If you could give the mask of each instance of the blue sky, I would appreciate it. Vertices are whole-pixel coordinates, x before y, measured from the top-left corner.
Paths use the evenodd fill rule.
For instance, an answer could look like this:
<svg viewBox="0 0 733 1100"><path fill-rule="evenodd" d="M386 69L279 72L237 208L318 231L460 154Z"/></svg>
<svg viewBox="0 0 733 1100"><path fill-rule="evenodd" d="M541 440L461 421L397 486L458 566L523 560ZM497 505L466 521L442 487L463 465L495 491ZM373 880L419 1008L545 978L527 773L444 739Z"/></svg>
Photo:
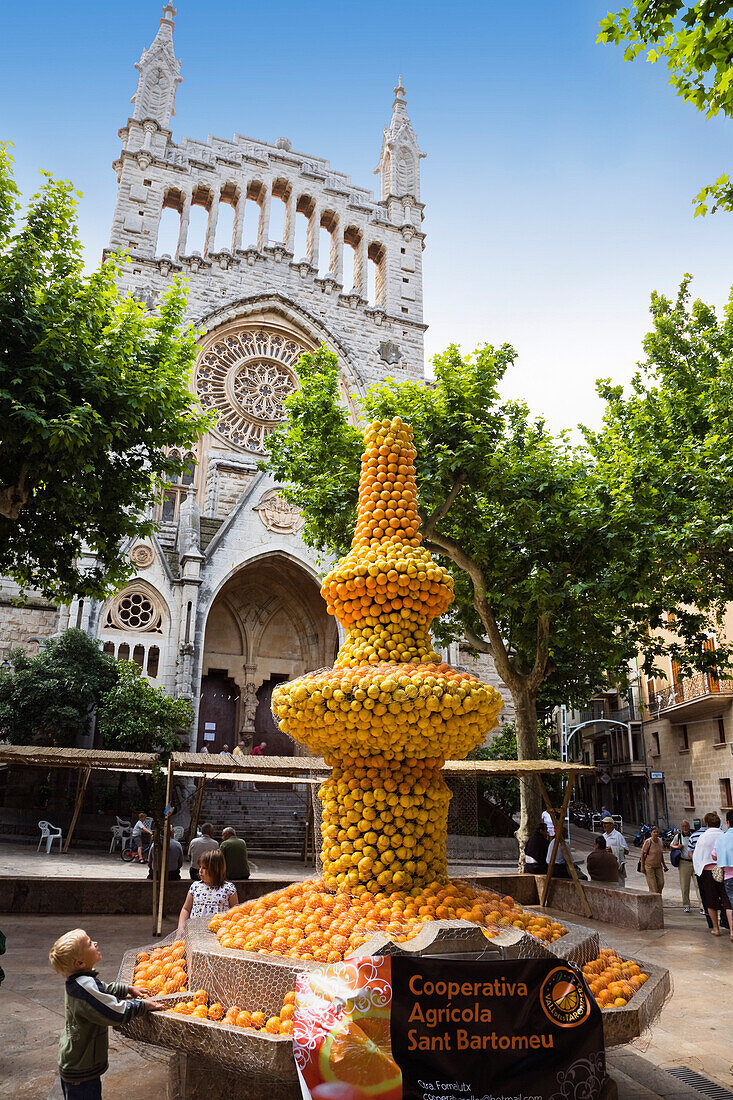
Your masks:
<svg viewBox="0 0 733 1100"><path fill-rule="evenodd" d="M722 306L733 282L733 217L692 218L691 197L730 166L733 123L706 120L674 96L661 65L623 64L621 50L595 45L598 22L610 5L592 0L453 3L281 3L266 5L180 0L175 38L183 79L178 91L174 138L241 133L270 140L287 135L296 149L324 156L361 185L373 188L383 126L390 120L393 83L402 72L413 124L427 159L422 162L423 200L426 204L425 309L429 355L455 341L468 350L481 342L512 343L519 354L504 391L524 399L556 428L597 421L601 410L593 388L597 376L626 381L640 355L651 289L673 294L684 271L693 273L695 293ZM107 237L115 199L114 160L136 82L135 62L154 36L161 8L154 0L111 4L37 1L3 10L6 48L0 75L1 135L14 143L18 181L25 192L36 188L40 166L74 182L81 191L80 222L89 264L96 264Z"/></svg>

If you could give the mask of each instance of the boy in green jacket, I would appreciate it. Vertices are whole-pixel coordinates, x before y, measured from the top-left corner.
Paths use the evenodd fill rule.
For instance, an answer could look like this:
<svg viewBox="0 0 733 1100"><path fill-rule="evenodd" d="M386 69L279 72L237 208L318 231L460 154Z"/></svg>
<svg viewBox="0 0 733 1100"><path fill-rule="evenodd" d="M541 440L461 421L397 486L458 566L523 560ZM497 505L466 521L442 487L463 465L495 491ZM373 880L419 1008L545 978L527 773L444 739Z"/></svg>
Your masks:
<svg viewBox="0 0 733 1100"><path fill-rule="evenodd" d="M94 965L103 958L96 944L83 929L75 929L60 937L51 948L49 959L53 968L65 977L65 1026L59 1041L59 1069L64 1100L101 1100L101 1075L108 1069L108 1028L125 1023L142 1012L164 1009L165 1005L145 997L149 990L119 983L104 983L99 980Z"/></svg>

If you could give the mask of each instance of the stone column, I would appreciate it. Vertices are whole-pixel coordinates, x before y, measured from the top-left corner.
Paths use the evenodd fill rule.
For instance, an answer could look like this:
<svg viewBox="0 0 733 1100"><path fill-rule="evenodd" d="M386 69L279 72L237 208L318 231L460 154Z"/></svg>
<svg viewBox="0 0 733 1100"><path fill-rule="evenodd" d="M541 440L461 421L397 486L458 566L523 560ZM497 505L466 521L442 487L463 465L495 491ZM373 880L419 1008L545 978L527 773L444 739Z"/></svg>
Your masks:
<svg viewBox="0 0 733 1100"><path fill-rule="evenodd" d="M175 258L177 259L186 254L187 240L187 236L190 216L191 196L187 194L184 196L183 207L181 214L179 236L177 245Z"/></svg>
<svg viewBox="0 0 733 1100"><path fill-rule="evenodd" d="M246 193L243 189L236 206L234 230L233 251L241 250L244 224L244 218L246 206Z"/></svg>
<svg viewBox="0 0 733 1100"><path fill-rule="evenodd" d="M269 189L266 188L261 206L258 235L258 248L260 252L267 246L269 239L270 207L271 203L271 195Z"/></svg>
<svg viewBox="0 0 733 1100"><path fill-rule="evenodd" d="M287 251L294 255L296 227L296 197L294 191L291 193L286 205L285 230L285 246Z"/></svg>
<svg viewBox="0 0 733 1100"><path fill-rule="evenodd" d="M367 266L368 262L367 251L367 237L365 232L363 232L355 253L354 272L354 288L359 294L361 298L367 300Z"/></svg>
<svg viewBox="0 0 733 1100"><path fill-rule="evenodd" d="M339 222L333 232L332 237L330 263L330 272L337 283L343 285L343 252L344 248L343 233L340 222Z"/></svg>
<svg viewBox="0 0 733 1100"><path fill-rule="evenodd" d="M320 223L321 211L317 206L313 212L309 220L307 238L307 257L311 266L317 270L319 263L319 249Z"/></svg>
<svg viewBox="0 0 733 1100"><path fill-rule="evenodd" d="M215 242L220 198L214 197L208 219L207 231L205 244L204 255L207 255L215 250Z"/></svg>

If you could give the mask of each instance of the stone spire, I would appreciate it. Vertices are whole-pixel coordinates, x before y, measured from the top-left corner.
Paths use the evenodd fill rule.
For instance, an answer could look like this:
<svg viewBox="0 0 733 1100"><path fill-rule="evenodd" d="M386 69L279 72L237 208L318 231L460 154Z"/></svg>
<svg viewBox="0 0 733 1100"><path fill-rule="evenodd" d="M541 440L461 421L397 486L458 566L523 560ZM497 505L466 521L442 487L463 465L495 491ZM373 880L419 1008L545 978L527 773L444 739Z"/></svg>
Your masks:
<svg viewBox="0 0 733 1100"><path fill-rule="evenodd" d="M175 114L174 103L177 85L180 81L180 63L175 56L173 42L174 21L176 10L169 1L162 11L162 16L156 36L148 50L144 50L139 62L135 66L139 73L138 87L132 101L134 105L133 119L140 121L151 119L164 129L169 129L171 116Z"/></svg>
<svg viewBox="0 0 733 1100"><path fill-rule="evenodd" d="M410 196L419 201L420 195L420 183L419 160L426 155L420 150L407 110L405 89L400 75L394 91L393 112L390 125L384 129L380 161L374 172L381 175L381 198Z"/></svg>

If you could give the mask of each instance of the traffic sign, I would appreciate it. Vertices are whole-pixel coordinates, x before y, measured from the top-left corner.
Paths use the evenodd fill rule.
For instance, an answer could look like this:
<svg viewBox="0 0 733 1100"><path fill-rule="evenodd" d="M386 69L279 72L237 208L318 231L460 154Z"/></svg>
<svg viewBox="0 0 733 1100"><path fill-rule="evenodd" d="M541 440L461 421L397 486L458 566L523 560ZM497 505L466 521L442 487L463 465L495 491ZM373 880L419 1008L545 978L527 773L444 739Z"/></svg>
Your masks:
<svg viewBox="0 0 733 1100"><path fill-rule="evenodd" d="M664 773L660 771L651 771L650 774L650 779L653 781L660 781L664 779Z"/></svg>

